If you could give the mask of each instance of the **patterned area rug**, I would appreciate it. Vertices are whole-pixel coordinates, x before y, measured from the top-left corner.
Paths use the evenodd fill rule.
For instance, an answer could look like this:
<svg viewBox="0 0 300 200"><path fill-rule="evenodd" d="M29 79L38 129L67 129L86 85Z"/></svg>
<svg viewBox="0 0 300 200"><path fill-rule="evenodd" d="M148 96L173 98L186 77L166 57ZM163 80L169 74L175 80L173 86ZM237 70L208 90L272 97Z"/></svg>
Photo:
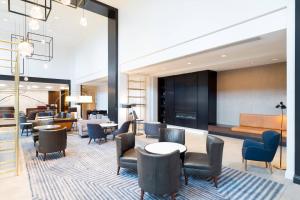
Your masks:
<svg viewBox="0 0 300 200"><path fill-rule="evenodd" d="M75 135L68 135L68 145L66 153L66 157L62 157L59 153L49 154L46 161L42 161L42 154L36 159L32 138L28 137L21 140L25 156L26 164L29 176L32 193L34 200L76 200L91 200L95 199L112 200L130 200L139 199L140 191L137 179L137 172L123 169L118 177L116 174L116 155L115 142L111 141L102 144L92 143L88 145L88 139L83 139ZM204 180L197 177L191 177L189 181L189 185L185 186L182 177L181 184L181 188L175 199L184 200L190 199L205 200L221 200L225 199L238 200L267 200L276 199L283 190L283 185L276 182L233 169L225 167L219 180L219 189L215 188L210 180ZM153 200L160 199L169 199L169 197L150 195L147 192L144 198Z"/></svg>

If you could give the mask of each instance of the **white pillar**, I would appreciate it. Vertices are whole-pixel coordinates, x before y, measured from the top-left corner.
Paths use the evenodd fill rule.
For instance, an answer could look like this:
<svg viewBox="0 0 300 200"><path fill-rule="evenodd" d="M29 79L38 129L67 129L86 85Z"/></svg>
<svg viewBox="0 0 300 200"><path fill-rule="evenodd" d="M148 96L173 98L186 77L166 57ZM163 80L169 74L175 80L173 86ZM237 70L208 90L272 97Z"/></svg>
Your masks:
<svg viewBox="0 0 300 200"><path fill-rule="evenodd" d="M147 85L146 89L147 93L146 112L146 120L149 121L157 121L158 119L157 115L158 109L158 103L157 105L158 99L158 90L157 92L158 87L157 82L158 84L158 78L156 77L151 76L147 77Z"/></svg>
<svg viewBox="0 0 300 200"><path fill-rule="evenodd" d="M127 119L128 110L126 108L122 108L121 104L127 104L128 102L128 75L124 73L119 73L118 88L118 122L120 125L126 121Z"/></svg>
<svg viewBox="0 0 300 200"><path fill-rule="evenodd" d="M295 171L295 0L291 0L288 4L287 37L287 121L287 159L286 157L287 168L285 176L289 179L293 179Z"/></svg>

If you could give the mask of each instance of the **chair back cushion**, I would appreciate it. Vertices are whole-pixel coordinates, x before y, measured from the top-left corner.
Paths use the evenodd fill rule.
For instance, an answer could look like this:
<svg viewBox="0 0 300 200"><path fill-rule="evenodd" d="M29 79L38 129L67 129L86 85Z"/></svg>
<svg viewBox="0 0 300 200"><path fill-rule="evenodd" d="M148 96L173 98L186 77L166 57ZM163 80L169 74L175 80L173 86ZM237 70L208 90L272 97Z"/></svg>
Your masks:
<svg viewBox="0 0 300 200"><path fill-rule="evenodd" d="M167 125L163 123L157 122L145 122L144 125L144 130L146 135L148 136L159 137L160 133L160 129L163 128L167 128Z"/></svg>
<svg viewBox="0 0 300 200"><path fill-rule="evenodd" d="M138 182L140 187L146 192L161 195L165 194L169 194L178 192L180 186L180 182L181 164L180 155L179 151L175 151L169 154L163 155L150 154L146 152L140 148L137 148L138 175Z"/></svg>
<svg viewBox="0 0 300 200"><path fill-rule="evenodd" d="M131 121L127 121L123 123L121 127L118 131L119 135L121 133L127 133L129 129L129 127L131 123Z"/></svg>
<svg viewBox="0 0 300 200"><path fill-rule="evenodd" d="M267 131L263 133L262 138L264 143L264 147L265 149L270 151L274 153L274 156L276 152L280 141L280 134L274 131Z"/></svg>
<svg viewBox="0 0 300 200"><path fill-rule="evenodd" d="M67 133L66 128L62 128L64 129L48 130L43 130L39 131L39 152L44 153L59 152L57 151L65 150L67 145Z"/></svg>
<svg viewBox="0 0 300 200"><path fill-rule="evenodd" d="M221 173L222 168L222 164L223 152L224 142L223 140L219 138L214 136L208 135L207 138L207 142L206 147L207 145L207 151L209 162L210 167L213 174L218 175Z"/></svg>
<svg viewBox="0 0 300 200"><path fill-rule="evenodd" d="M106 135L103 128L98 124L87 124L88 134L90 138L95 139L100 138L104 138Z"/></svg>
<svg viewBox="0 0 300 200"><path fill-rule="evenodd" d="M185 145L185 131L184 129L166 128L162 128L161 127L160 132L159 142L172 142L181 144Z"/></svg>

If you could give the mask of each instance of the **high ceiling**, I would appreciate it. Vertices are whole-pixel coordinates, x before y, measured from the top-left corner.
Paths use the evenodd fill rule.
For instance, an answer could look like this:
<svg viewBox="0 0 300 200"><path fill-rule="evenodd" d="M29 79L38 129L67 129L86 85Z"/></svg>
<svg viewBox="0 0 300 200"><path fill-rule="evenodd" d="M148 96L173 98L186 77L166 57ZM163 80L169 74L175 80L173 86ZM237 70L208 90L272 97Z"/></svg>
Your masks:
<svg viewBox="0 0 300 200"><path fill-rule="evenodd" d="M40 29L33 32L43 34L44 32L48 35L54 37L54 42L55 46L60 45L68 46L73 47L85 39L85 37L94 33L95 33L95 29L100 28L106 29L107 18L91 12L85 10L84 14L88 21L88 25L84 27L80 25L80 19L83 14L83 10L80 8L75 9L52 1L52 10L46 24L40 21ZM13 33L21 35L25 34L24 33L24 17L10 12L8 12L8 0L0 0L0 39L10 39L10 34ZM28 27L28 21L27 24Z"/></svg>
<svg viewBox="0 0 300 200"><path fill-rule="evenodd" d="M69 88L70 87L66 84L58 84L50 83L52 84L47 83L43 83L29 82L22 81L21 83L20 81L20 90L21 92L30 91L53 91L68 90ZM14 91L15 83L14 81L5 81L1 80L0 83L0 93L3 92L7 93L8 91L12 92Z"/></svg>
<svg viewBox="0 0 300 200"><path fill-rule="evenodd" d="M244 41L209 50L192 55L169 61L146 67L128 72L130 74L142 74L156 76L160 77L204 70L210 70L221 71L263 65L282 62L286 62L286 31L282 30L264 35Z"/></svg>

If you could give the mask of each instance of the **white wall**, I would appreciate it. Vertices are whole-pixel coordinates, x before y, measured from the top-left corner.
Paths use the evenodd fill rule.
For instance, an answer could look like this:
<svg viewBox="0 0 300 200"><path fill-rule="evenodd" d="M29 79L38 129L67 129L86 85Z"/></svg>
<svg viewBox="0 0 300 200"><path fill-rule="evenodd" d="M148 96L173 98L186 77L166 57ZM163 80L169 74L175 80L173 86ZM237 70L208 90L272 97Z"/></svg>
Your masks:
<svg viewBox="0 0 300 200"><path fill-rule="evenodd" d="M107 84L104 84L97 86L96 97L95 101L96 103L96 109L99 110L108 110L108 86Z"/></svg>
<svg viewBox="0 0 300 200"><path fill-rule="evenodd" d="M269 65L233 70L218 72L217 97L217 124L235 125L239 125L239 119L240 113L276 115L280 114L280 111L274 107L281 101L286 104L286 63L278 63Z"/></svg>
<svg viewBox="0 0 300 200"><path fill-rule="evenodd" d="M213 0L209 1L191 0L165 0L161 1L153 0L104 0L104 2L119 8L119 61L121 70L125 71L191 54L211 48L263 34L286 28L286 0L259 0L247 1L233 0L223 1Z"/></svg>

